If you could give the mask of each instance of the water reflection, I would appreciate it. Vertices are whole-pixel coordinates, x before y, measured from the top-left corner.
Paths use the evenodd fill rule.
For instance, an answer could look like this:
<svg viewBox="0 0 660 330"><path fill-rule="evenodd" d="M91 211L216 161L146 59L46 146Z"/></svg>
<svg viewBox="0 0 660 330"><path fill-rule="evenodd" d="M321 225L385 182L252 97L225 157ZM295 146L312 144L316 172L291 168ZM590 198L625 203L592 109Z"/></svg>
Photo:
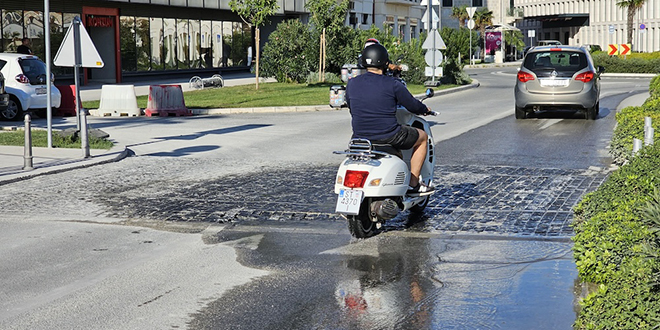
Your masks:
<svg viewBox="0 0 660 330"><path fill-rule="evenodd" d="M426 276L428 257L425 239L406 238L394 240L389 239L379 240L380 256L353 256L344 261L349 276L337 282L335 297L340 310L341 323L339 328L360 329L431 329L431 320L433 305L432 297L441 285L432 281ZM408 253L415 250L414 254Z"/></svg>

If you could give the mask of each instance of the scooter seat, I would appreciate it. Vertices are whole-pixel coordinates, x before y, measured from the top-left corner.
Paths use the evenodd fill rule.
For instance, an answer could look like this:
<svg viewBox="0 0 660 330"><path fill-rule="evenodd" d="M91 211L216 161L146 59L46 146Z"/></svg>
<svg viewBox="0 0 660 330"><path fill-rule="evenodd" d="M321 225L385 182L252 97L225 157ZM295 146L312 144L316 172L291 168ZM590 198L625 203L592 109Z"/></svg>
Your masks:
<svg viewBox="0 0 660 330"><path fill-rule="evenodd" d="M379 144L376 143L372 144L374 150L387 153L389 154L400 158L403 159L402 151L400 149L396 148L389 144Z"/></svg>

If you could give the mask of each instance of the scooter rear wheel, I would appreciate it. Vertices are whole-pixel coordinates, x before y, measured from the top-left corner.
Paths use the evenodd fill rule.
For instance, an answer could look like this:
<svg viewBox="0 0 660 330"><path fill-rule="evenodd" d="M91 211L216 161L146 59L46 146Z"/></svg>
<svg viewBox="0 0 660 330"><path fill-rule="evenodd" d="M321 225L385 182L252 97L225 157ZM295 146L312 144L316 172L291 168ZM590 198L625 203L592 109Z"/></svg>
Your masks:
<svg viewBox="0 0 660 330"><path fill-rule="evenodd" d="M377 227L377 223L372 221L369 215L369 206L371 202L370 198L365 198L360 207L360 211L358 215L351 215L347 216L348 222L349 231L353 237L358 238L366 238L371 237L376 235L381 231Z"/></svg>

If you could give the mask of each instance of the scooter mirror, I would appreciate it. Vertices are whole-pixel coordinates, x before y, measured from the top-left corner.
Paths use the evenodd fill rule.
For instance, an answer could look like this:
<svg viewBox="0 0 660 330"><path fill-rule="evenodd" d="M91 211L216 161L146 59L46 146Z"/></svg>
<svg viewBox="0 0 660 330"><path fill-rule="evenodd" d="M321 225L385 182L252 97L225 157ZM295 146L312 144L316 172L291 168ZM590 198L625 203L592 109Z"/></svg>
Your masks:
<svg viewBox="0 0 660 330"><path fill-rule="evenodd" d="M405 71L404 72L409 70L409 69L408 65L405 64L401 64L400 67L401 67L401 71Z"/></svg>
<svg viewBox="0 0 660 330"><path fill-rule="evenodd" d="M425 94L427 98L433 97L434 95L434 90L430 88L427 89Z"/></svg>

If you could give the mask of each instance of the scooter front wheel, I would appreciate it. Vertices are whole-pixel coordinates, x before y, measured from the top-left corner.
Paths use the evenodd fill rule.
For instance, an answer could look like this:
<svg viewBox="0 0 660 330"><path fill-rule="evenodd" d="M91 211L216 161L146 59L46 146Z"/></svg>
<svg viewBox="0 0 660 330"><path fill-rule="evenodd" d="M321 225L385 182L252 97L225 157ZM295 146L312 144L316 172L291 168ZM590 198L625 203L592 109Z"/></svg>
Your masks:
<svg viewBox="0 0 660 330"><path fill-rule="evenodd" d="M347 216L348 222L349 231L353 237L358 238L366 238L371 237L377 235L380 231L377 227L377 223L372 221L369 212L371 200L370 198L365 198L360 207L360 211L358 215L351 215Z"/></svg>

